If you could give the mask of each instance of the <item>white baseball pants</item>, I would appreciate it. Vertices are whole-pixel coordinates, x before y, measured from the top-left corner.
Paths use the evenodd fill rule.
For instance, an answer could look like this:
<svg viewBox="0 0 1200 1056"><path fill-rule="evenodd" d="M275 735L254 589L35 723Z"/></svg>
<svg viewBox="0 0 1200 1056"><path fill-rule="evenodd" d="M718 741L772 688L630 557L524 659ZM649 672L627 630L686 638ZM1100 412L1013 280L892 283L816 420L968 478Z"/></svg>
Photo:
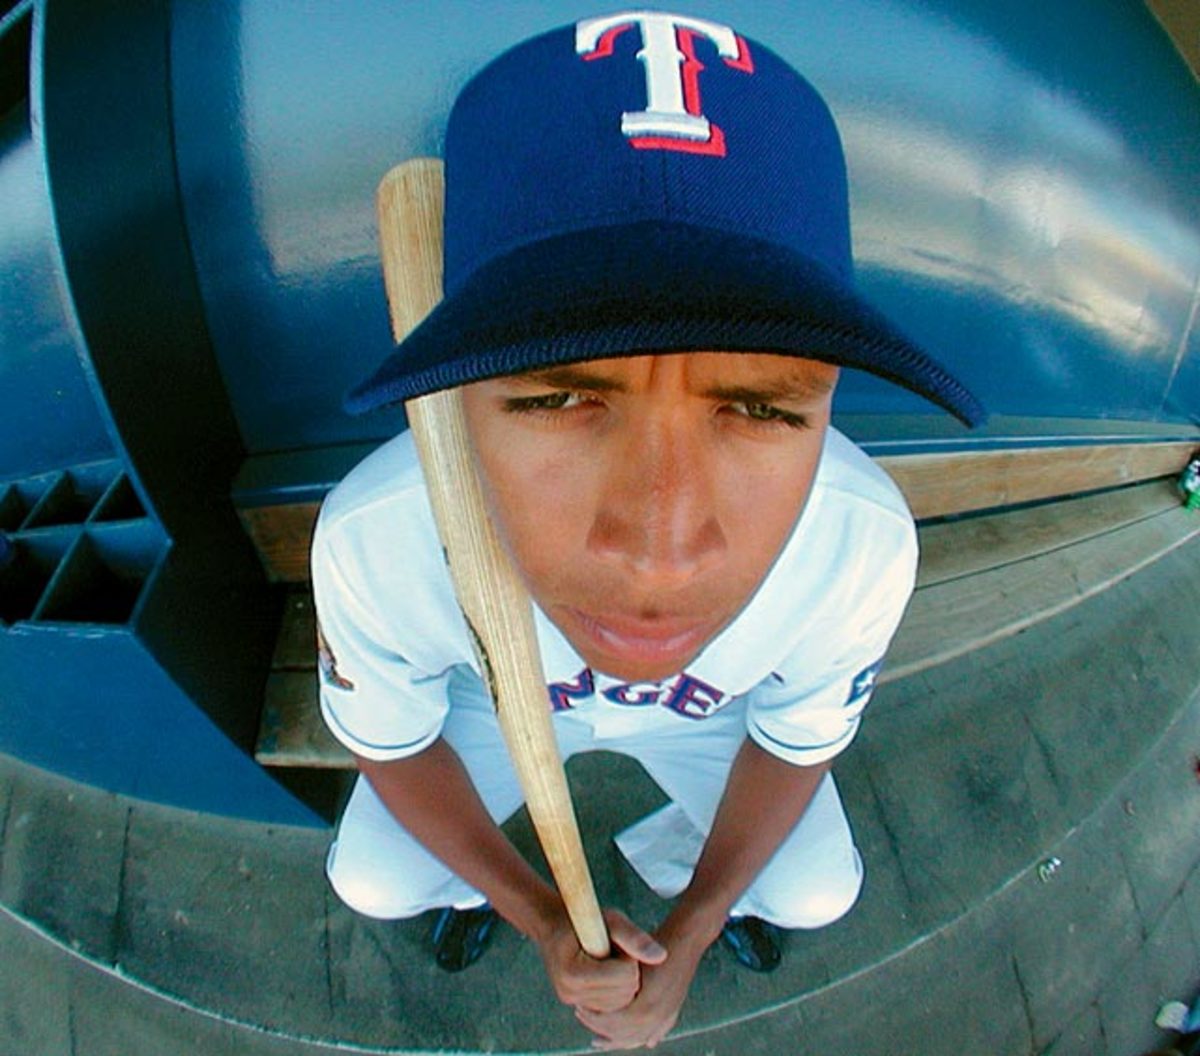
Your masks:
<svg viewBox="0 0 1200 1056"><path fill-rule="evenodd" d="M745 737L744 701L735 700L719 713L696 721L656 708L626 708L601 702L554 715L554 727L563 759L591 750L611 750L636 758L672 801L616 836L617 845L636 871L660 895L668 899L686 888L716 812L732 762ZM379 919L400 919L449 904L463 909L484 902L484 896L453 873L404 830L383 805L366 779L360 776L344 813L326 864L329 878L338 896L355 911ZM833 922L853 907L862 885L862 865L832 775L827 775L806 812L732 910L732 915L754 915L787 928L817 928ZM481 691L454 702L442 734L462 760L491 816L500 824L522 805L522 796L490 703Z"/></svg>

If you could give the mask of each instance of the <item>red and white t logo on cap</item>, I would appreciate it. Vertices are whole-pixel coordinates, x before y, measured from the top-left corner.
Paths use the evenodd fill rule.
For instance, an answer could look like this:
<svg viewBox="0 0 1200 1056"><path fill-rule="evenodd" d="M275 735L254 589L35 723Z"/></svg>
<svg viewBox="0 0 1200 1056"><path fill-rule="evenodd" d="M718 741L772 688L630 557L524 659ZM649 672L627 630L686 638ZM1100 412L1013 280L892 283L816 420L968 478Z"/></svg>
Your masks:
<svg viewBox="0 0 1200 1056"><path fill-rule="evenodd" d="M722 156L726 153L723 131L704 116L700 102L699 73L704 67L695 54L694 40L699 35L711 41L727 66L752 74L753 64L746 42L730 28L704 20L658 12L630 12L580 21L576 27L576 52L587 61L612 56L615 37L635 25L641 32L642 46L636 56L646 69L647 109L621 114L621 130L633 146L640 149L665 149Z"/></svg>

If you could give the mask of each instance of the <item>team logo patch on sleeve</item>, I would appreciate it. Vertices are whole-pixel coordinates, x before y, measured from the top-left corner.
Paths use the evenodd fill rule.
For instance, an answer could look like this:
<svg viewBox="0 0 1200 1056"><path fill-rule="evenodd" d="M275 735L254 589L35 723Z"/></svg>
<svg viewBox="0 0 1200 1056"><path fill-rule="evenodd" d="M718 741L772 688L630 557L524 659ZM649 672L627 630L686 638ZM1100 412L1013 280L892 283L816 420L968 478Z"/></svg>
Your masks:
<svg viewBox="0 0 1200 1056"><path fill-rule="evenodd" d="M323 682L332 687L346 691L355 691L354 683L340 675L337 668L337 661L318 621L317 628L318 664L321 676Z"/></svg>
<svg viewBox="0 0 1200 1056"><path fill-rule="evenodd" d="M883 666L883 658L881 658L862 671L852 680L850 693L845 705L847 707L855 704L871 693L877 682L879 674Z"/></svg>

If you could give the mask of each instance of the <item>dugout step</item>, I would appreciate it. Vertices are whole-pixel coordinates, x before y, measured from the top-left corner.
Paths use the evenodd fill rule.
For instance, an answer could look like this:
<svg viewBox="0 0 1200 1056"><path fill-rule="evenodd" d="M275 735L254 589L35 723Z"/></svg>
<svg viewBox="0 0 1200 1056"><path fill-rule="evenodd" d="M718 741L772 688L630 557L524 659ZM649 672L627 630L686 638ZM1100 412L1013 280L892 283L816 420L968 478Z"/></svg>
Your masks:
<svg viewBox="0 0 1200 1056"><path fill-rule="evenodd" d="M1200 742L1200 641L1182 614L1200 611L1200 541L1193 540L1106 591L1011 638L881 687L863 731L835 769L868 869L862 902L846 919L820 932L789 935L784 965L770 977L747 974L719 947L706 955L677 1035L659 1049L671 1056L741 1053L824 1051L1016 1054L1084 1051L1056 1041L1102 1024L1110 1039L1154 1018L1149 995L1129 980L1162 971L1163 957L1188 972L1200 956L1185 917L1200 904L1199 850L1183 835L1200 827L1194 757ZM505 926L485 959L458 976L438 972L426 948L430 919L390 925L359 918L336 902L320 874L328 832L257 824L180 811L95 792L13 762L0 774L0 814L5 820L0 891L10 921L34 922L75 983L41 990L43 1007L61 999L74 1029L122 1039L112 1050L139 1056L135 1040L148 1036L161 1052L292 1056L345 1047L371 1052L587 1052L587 1038L549 992L535 949ZM599 896L649 925L665 911L611 849L607 837L662 798L635 764L612 755L575 759L569 770ZM529 854L536 854L526 821L518 817L508 831ZM26 1014L0 979L11 1022ZM1129 1042L1129 1054L1154 1045L1154 1034ZM1178 978L1171 988L1184 994L1200 980Z"/></svg>

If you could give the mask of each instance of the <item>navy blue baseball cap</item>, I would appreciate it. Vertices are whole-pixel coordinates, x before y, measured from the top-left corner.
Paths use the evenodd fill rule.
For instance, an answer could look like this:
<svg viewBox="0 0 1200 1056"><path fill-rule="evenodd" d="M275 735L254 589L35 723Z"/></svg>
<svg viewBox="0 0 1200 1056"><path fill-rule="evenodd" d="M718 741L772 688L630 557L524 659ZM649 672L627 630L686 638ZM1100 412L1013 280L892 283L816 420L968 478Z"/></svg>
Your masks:
<svg viewBox="0 0 1200 1056"><path fill-rule="evenodd" d="M972 426L987 416L971 392L860 297L854 287L845 160L832 115L814 88L776 54L718 23L661 12L635 11L581 21L521 43L496 58L462 89L448 120L445 149L444 299L345 404L354 414L485 378L554 365L625 355L679 351L757 351L799 356L870 371L919 393Z"/></svg>

